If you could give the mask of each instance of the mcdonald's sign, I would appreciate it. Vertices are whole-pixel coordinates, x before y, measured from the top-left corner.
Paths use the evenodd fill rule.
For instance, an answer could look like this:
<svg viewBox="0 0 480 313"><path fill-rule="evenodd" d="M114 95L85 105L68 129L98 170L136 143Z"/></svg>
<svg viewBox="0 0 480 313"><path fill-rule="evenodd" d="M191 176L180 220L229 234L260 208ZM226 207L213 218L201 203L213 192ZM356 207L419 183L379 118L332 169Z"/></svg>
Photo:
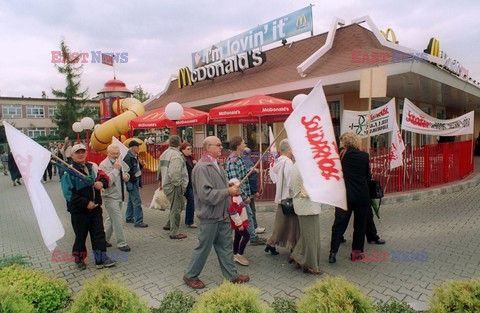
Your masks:
<svg viewBox="0 0 480 313"><path fill-rule="evenodd" d="M307 19L305 15L298 15L296 19L296 29L300 29L303 28L308 27Z"/></svg>
<svg viewBox="0 0 480 313"><path fill-rule="evenodd" d="M396 38L395 34L393 30L394 29L389 28L386 31L386 32L381 31L381 33L387 41L389 41L396 44L400 43L396 40ZM389 39L389 35L391 35L391 40Z"/></svg>
<svg viewBox="0 0 480 313"><path fill-rule="evenodd" d="M189 68L187 67L183 67L185 68L180 68L178 74L178 88L180 89L184 87L193 85L193 83L191 77L191 72Z"/></svg>

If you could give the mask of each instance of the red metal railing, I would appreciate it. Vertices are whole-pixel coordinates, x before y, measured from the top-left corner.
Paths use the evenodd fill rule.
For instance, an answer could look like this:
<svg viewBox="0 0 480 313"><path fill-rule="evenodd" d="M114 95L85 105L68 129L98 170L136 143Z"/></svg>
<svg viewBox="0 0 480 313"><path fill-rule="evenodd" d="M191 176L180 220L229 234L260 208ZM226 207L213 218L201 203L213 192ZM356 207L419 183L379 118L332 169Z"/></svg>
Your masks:
<svg viewBox="0 0 480 313"><path fill-rule="evenodd" d="M467 141L437 144L412 147L408 145L403 154L404 159L403 166L389 170L389 148L379 148L370 150L371 171L374 179L379 180L387 193L406 191L431 187L462 179L473 172L473 142L470 140Z"/></svg>
<svg viewBox="0 0 480 313"><path fill-rule="evenodd" d="M467 141L419 146L413 147L407 146L403 154L404 158L404 165L389 171L389 148L378 148L370 150L371 171L373 178L380 181L386 193L390 193L420 189L431 187L462 179L473 172L473 141ZM275 196L275 186L268 175L269 161L265 159L262 163L263 180L260 187L261 200L273 200ZM146 162L157 162L162 152L167 148L166 144L161 145L151 145L147 147L147 152ZM157 171L150 171L144 168L142 178L144 184L157 183ZM224 150L218 162L223 165L231 152ZM194 158L198 160L203 152L203 148L193 148ZM252 161L257 162L259 153L252 155Z"/></svg>

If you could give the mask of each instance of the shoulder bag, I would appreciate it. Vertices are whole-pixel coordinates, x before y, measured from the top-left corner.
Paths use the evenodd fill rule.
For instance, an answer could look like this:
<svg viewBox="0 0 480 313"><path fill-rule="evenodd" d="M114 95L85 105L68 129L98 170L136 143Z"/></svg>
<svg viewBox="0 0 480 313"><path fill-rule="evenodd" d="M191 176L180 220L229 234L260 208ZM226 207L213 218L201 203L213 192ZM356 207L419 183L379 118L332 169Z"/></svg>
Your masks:
<svg viewBox="0 0 480 313"><path fill-rule="evenodd" d="M282 209L283 214L286 216L292 216L296 215L293 204L293 198L291 197L284 199L281 200L280 205ZM283 174L282 181L281 192L283 192L283 190L284 182L286 178L284 174L284 169L282 169L282 176Z"/></svg>

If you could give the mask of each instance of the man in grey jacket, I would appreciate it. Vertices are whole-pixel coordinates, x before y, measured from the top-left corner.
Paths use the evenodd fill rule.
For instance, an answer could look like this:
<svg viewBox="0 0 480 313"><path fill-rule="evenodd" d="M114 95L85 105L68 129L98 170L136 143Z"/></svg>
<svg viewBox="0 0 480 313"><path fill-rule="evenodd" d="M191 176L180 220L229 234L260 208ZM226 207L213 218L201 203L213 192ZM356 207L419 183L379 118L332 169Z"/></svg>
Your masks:
<svg viewBox="0 0 480 313"><path fill-rule="evenodd" d="M183 196L189 181L188 173L183 155L178 149L180 145L181 141L179 136L173 135L168 139L169 148L163 152L160 158L158 173L158 179L164 192L170 203L170 208L169 219L163 229L166 230L170 230L170 239L183 239L187 237L187 235L179 233L180 219L181 212L184 206Z"/></svg>
<svg viewBox="0 0 480 313"><path fill-rule="evenodd" d="M122 218L122 214L123 202L125 198L125 182L129 180L128 167L122 160L119 160L120 154L120 148L116 145L112 144L107 147L107 158L102 161L99 166L99 169L104 171L109 176L110 184L108 188L106 188L102 196L104 204L108 214L105 223L105 228L107 244L107 248L111 246L110 239L114 230L117 242L117 246L119 250L128 252L132 249L127 245L123 231Z"/></svg>
<svg viewBox="0 0 480 313"><path fill-rule="evenodd" d="M239 275L233 262L232 235L228 211L231 203L231 196L238 194L241 189L237 186L228 187L224 170L220 166L217 161L218 156L221 154L222 146L220 139L214 136L210 136L205 139L203 143L205 153L192 171L192 179L195 203L197 216L200 222L199 235L199 245L194 249L191 262L183 279L191 287L195 289L200 289L206 286L198 277L203 269L212 247L213 246L217 255L223 275L227 279L234 283L245 283L249 281L249 276L245 275Z"/></svg>

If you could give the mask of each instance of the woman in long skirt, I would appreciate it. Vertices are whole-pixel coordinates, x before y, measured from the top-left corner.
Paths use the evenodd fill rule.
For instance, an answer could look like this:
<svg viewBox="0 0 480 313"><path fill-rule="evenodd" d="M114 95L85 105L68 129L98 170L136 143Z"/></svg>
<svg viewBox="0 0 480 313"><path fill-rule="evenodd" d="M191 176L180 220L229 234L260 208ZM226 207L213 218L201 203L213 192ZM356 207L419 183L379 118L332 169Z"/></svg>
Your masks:
<svg viewBox="0 0 480 313"><path fill-rule="evenodd" d="M295 163L290 175L290 192L293 196L293 204L295 212L298 216L300 228L300 237L290 257L290 263L294 263L297 268L303 268L304 272L316 275L321 274L320 265L320 216L321 208L320 203L311 202L303 187L303 183L298 168Z"/></svg>
<svg viewBox="0 0 480 313"><path fill-rule="evenodd" d="M293 156L290 146L286 138L279 143L279 148L281 155L276 162L270 174L276 185L276 190L275 203L277 203L277 208L275 217L273 233L267 242L265 252L269 252L273 255L277 255L276 246L284 247L288 249L293 250L297 242L300 235L298 218L296 215L290 216L285 216L280 205L281 200L290 197L289 190L290 174L293 164L292 160Z"/></svg>

